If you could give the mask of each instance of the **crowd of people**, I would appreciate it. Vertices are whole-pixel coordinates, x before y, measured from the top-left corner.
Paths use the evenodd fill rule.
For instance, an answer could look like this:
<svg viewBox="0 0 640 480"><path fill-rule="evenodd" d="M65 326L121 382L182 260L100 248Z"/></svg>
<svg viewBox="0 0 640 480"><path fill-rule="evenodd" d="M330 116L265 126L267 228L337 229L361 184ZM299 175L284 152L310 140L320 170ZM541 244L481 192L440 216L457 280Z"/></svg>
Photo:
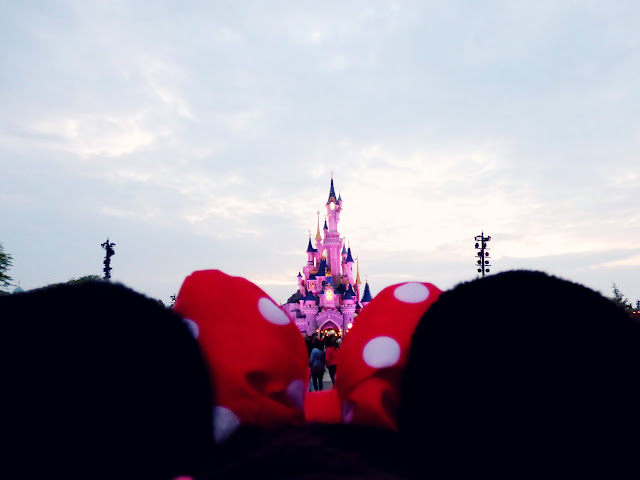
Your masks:
<svg viewBox="0 0 640 480"><path fill-rule="evenodd" d="M335 377L337 366L338 354L338 350L342 340L340 336L333 334L325 334L316 332L309 336L303 334L309 358L309 364L311 380L309 384L308 391L323 391L323 380L326 368L328 370L332 384L335 385Z"/></svg>

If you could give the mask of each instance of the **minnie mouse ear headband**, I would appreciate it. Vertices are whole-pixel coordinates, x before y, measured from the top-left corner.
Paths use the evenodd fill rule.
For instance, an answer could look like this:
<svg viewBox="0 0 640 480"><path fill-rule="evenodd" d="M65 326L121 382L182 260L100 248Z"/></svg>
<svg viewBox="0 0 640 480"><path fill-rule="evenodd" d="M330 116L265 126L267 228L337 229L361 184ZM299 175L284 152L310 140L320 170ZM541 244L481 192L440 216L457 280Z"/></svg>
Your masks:
<svg viewBox="0 0 640 480"><path fill-rule="evenodd" d="M412 282L387 287L363 309L350 332L346 335L339 351L335 392L307 392L309 374L307 352L301 333L284 312L258 287L244 278L229 276L217 270L196 271L186 279L173 307L191 324L208 364L216 396L214 400L214 434L218 442L223 441L242 424L270 427L299 424L309 422L340 419L344 422L396 429L396 417L399 400L400 380L406 363L412 333L421 316L442 292L432 284Z"/></svg>

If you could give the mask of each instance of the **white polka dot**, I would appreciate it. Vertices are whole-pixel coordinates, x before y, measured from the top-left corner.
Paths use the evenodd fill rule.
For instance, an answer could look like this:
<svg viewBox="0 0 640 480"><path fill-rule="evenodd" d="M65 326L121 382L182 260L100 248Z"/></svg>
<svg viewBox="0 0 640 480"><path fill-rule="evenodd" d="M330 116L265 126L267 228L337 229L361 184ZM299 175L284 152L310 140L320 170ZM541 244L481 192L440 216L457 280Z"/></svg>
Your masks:
<svg viewBox="0 0 640 480"><path fill-rule="evenodd" d="M394 297L398 300L407 303L420 303L426 301L429 297L429 290L425 285L415 282L410 282L397 287L394 291Z"/></svg>
<svg viewBox="0 0 640 480"><path fill-rule="evenodd" d="M368 341L363 350L362 354L364 362L371 367L376 368L383 368L390 367L396 364L400 358L401 350L399 343L391 337L385 336L380 336Z"/></svg>
<svg viewBox="0 0 640 480"><path fill-rule="evenodd" d="M258 308L262 316L268 321L276 325L286 325L290 323L290 319L289 318L280 307L277 306L273 301L265 297L261 297L258 302Z"/></svg>
<svg viewBox="0 0 640 480"><path fill-rule="evenodd" d="M304 412L304 399L306 390L306 386L304 381L298 379L291 382L287 387L286 392L287 396L294 406L300 410Z"/></svg>
<svg viewBox="0 0 640 480"><path fill-rule="evenodd" d="M199 335L199 328L197 324L192 320L187 318L184 318L183 320L185 324L186 324L194 338L198 339Z"/></svg>
<svg viewBox="0 0 640 480"><path fill-rule="evenodd" d="M346 401L343 405L342 412L342 417L343 423L347 424L352 422L353 420L354 410L353 405L352 405Z"/></svg>
<svg viewBox="0 0 640 480"><path fill-rule="evenodd" d="M223 442L239 427L241 423L237 416L228 408L221 406L216 406L213 410L214 440L218 444Z"/></svg>

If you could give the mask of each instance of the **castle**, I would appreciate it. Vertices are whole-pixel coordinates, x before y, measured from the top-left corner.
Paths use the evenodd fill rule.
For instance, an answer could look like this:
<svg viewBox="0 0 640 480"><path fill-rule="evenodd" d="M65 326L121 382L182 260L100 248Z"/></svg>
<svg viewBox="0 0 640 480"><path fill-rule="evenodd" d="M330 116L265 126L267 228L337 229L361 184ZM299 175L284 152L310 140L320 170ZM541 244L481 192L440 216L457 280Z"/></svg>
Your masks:
<svg viewBox="0 0 640 480"><path fill-rule="evenodd" d="M341 195L336 197L332 175L329 196L326 205L327 212L322 235L320 230L318 210L317 231L313 247L310 233L307 249L307 263L298 274L298 290L282 308L303 333L310 335L318 331L331 331L340 336L352 327L354 316L371 301L371 294L367 281L362 293L359 266L357 262L355 277L353 270L354 262L351 250L337 230L343 203Z"/></svg>

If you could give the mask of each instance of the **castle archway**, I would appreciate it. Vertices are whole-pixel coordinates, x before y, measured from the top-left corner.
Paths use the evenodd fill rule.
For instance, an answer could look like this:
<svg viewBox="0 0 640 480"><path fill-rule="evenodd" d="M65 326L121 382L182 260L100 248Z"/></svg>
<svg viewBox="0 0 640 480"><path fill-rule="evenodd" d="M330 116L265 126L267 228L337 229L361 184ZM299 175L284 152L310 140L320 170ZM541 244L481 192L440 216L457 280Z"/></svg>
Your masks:
<svg viewBox="0 0 640 480"><path fill-rule="evenodd" d="M331 310L327 311L324 311L319 314L317 318L318 331L326 333L332 331L336 335L341 335L343 327L343 316L335 310Z"/></svg>
<svg viewBox="0 0 640 480"><path fill-rule="evenodd" d="M320 332L326 335L327 334L339 335L340 329L335 323L331 321L327 321L319 328Z"/></svg>

